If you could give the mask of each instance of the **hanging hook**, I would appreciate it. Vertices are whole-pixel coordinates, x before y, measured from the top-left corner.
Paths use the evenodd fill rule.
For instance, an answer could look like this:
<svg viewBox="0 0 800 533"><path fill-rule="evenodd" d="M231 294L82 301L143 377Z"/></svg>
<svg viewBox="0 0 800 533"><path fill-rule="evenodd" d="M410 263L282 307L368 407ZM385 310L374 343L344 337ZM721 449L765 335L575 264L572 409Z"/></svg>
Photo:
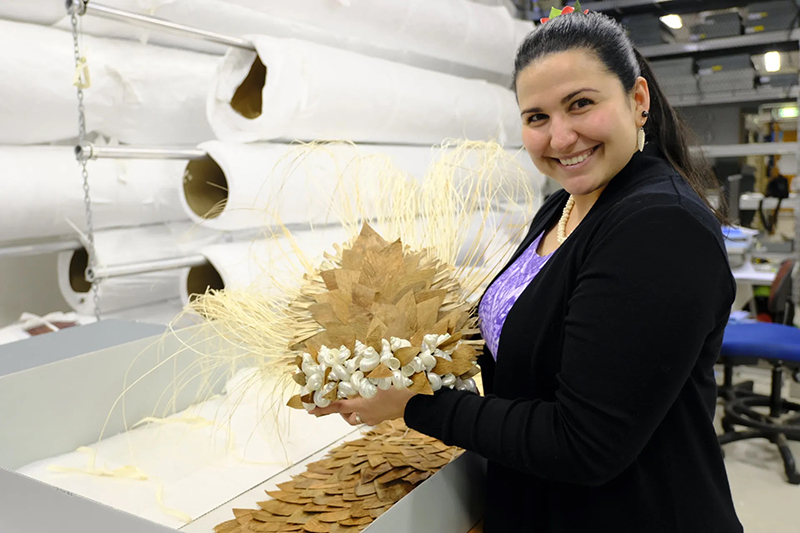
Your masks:
<svg viewBox="0 0 800 533"><path fill-rule="evenodd" d="M83 16L86 12L87 5L89 0L65 0L66 7L68 14L72 15L76 15Z"/></svg>

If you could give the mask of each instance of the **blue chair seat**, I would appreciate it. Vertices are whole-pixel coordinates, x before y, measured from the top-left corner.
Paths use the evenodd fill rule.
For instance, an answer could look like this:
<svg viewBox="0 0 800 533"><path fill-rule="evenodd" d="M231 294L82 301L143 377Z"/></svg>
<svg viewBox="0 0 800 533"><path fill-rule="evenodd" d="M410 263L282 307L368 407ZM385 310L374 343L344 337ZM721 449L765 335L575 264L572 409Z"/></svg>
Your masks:
<svg viewBox="0 0 800 533"><path fill-rule="evenodd" d="M721 352L722 357L755 357L763 359L778 360L786 362L800 363L800 329L790 326L771 323L733 323L726 326Z"/></svg>

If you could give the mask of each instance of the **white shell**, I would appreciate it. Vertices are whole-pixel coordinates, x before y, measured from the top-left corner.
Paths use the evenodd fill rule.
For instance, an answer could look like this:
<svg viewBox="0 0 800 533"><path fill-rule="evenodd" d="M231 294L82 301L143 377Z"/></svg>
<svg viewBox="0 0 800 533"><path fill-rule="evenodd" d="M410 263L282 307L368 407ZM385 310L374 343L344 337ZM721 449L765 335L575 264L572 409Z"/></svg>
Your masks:
<svg viewBox="0 0 800 533"><path fill-rule="evenodd" d="M342 381L339 385L338 392L340 397L346 397L348 398L353 397L359 394L359 390L350 383L346 382L347 381Z"/></svg>
<svg viewBox="0 0 800 533"><path fill-rule="evenodd" d="M421 372L425 370L425 366L422 362L422 361L419 357L415 357L410 364L413 368L415 373L417 372Z"/></svg>
<svg viewBox="0 0 800 533"><path fill-rule="evenodd" d="M310 411L317 407L315 404L311 403L302 403L303 407L308 411Z"/></svg>
<svg viewBox="0 0 800 533"><path fill-rule="evenodd" d="M392 352L391 347L389 343L386 339L382 339L382 348L380 354L380 360L382 361L392 356Z"/></svg>
<svg viewBox="0 0 800 533"><path fill-rule="evenodd" d="M331 402L323 397L324 395L323 391L317 391L314 395L314 400L315 404L319 407L324 408L329 406Z"/></svg>
<svg viewBox="0 0 800 533"><path fill-rule="evenodd" d="M358 368L359 360L358 358L353 358L344 362L344 367L348 373L348 374L352 375Z"/></svg>
<svg viewBox="0 0 800 533"><path fill-rule="evenodd" d="M324 362L327 366L331 367L335 364L339 362L339 349L330 349L322 358L322 362Z"/></svg>
<svg viewBox="0 0 800 533"><path fill-rule="evenodd" d="M304 353L302 359L301 369L307 376L319 370L319 364L315 363L311 355L307 353Z"/></svg>
<svg viewBox="0 0 800 533"><path fill-rule="evenodd" d="M364 380L359 390L361 396L367 399L374 397L377 393L378 388L367 380Z"/></svg>
<svg viewBox="0 0 800 533"><path fill-rule="evenodd" d="M351 351L345 346L343 345L339 348L338 353L338 361L339 363L343 363L348 360L351 356Z"/></svg>
<svg viewBox="0 0 800 533"><path fill-rule="evenodd" d="M442 377L442 383L443 387L446 387L451 388L455 385L456 381L456 377L452 374L448 374Z"/></svg>
<svg viewBox="0 0 800 533"><path fill-rule="evenodd" d="M410 377L417 372L412 364L407 364L409 365L406 365L401 368L401 372L404 376L409 377Z"/></svg>
<svg viewBox="0 0 800 533"><path fill-rule="evenodd" d="M354 352L356 356L363 356L365 351L367 348L361 341L357 340L356 339L355 345Z"/></svg>
<svg viewBox="0 0 800 533"><path fill-rule="evenodd" d="M431 386L434 392L439 390L442 386L442 380L440 376L432 372L427 374L428 379Z"/></svg>
<svg viewBox="0 0 800 533"><path fill-rule="evenodd" d="M462 381L464 388L463 390L466 390L473 393L478 394L479 392L477 386L475 382L472 378L468 378L468 379Z"/></svg>
<svg viewBox="0 0 800 533"><path fill-rule="evenodd" d="M359 368L362 372L369 372L377 367L381 363L376 353L376 357L372 358L365 357L360 361Z"/></svg>
<svg viewBox="0 0 800 533"><path fill-rule="evenodd" d="M375 385L382 390L387 390L392 387L393 381L394 380L390 377L391 378L385 378L377 379Z"/></svg>
<svg viewBox="0 0 800 533"><path fill-rule="evenodd" d="M332 367L332 371L329 377L333 376L335 379L343 381L349 381L351 374L343 365L339 363L335 363Z"/></svg>
<svg viewBox="0 0 800 533"><path fill-rule="evenodd" d="M390 346L392 351L396 351L401 348L406 347L411 347L411 342L407 340L396 337L390 337Z"/></svg>
<svg viewBox="0 0 800 533"><path fill-rule="evenodd" d="M384 361L384 363L390 370L395 371L400 370L401 366L400 360L394 357L390 357Z"/></svg>
<svg viewBox="0 0 800 533"><path fill-rule="evenodd" d="M418 356L424 366L426 371L430 371L435 367L437 362L435 357L431 353L431 351L426 349Z"/></svg>
<svg viewBox="0 0 800 533"><path fill-rule="evenodd" d="M370 346L371 347L366 347L360 355L365 358L374 358L379 360L380 359L380 355L374 348Z"/></svg>
<svg viewBox="0 0 800 533"><path fill-rule="evenodd" d="M306 385L309 391L314 391L318 390L322 386L323 378L321 373L316 373L308 376L307 380Z"/></svg>
<svg viewBox="0 0 800 533"><path fill-rule="evenodd" d="M414 383L410 379L403 375L403 373L399 371L395 371L393 374L392 381L393 385L397 390L401 390L408 387Z"/></svg>
<svg viewBox="0 0 800 533"><path fill-rule="evenodd" d="M423 350L427 350L433 352L438 344L438 335L434 334L423 335L423 342L422 344Z"/></svg>
<svg viewBox="0 0 800 533"><path fill-rule="evenodd" d="M444 359L448 361L452 361L452 358L448 353L437 348L434 352L434 356L437 357Z"/></svg>

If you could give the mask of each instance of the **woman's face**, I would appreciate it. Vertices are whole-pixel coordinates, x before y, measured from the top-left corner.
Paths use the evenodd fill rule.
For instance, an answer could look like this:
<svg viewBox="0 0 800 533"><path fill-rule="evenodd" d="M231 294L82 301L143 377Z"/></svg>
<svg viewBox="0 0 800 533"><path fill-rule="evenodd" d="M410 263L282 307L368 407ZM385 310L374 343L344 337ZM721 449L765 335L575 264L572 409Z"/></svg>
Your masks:
<svg viewBox="0 0 800 533"><path fill-rule="evenodd" d="M548 55L534 61L520 72L516 85L523 126L523 143L537 168L544 174L558 181L565 190L576 196L592 195L596 198L607 184L628 162L637 148L637 131L646 122L641 113L649 108L649 94L646 81L639 77L631 93L626 93L619 79L607 70L602 63L592 52L577 49Z"/></svg>

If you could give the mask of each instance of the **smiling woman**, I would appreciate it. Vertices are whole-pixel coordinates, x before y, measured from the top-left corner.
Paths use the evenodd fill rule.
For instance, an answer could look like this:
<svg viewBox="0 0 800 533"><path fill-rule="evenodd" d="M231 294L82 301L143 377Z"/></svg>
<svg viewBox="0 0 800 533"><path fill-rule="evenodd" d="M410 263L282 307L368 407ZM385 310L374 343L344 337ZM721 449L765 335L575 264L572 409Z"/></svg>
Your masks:
<svg viewBox="0 0 800 533"><path fill-rule="evenodd" d="M402 413L409 427L485 456L489 461L485 532L529 531L562 533L591 530L660 533L741 533L713 425L716 397L714 371L735 290L717 217L703 195L711 175L704 163L689 159L687 133L663 95L648 66L618 23L603 15L577 12L552 18L527 37L517 54L515 84L523 128L522 141L538 169L564 186L539 209L521 246L484 293L479 306L479 327L487 346L480 360L486 397L459 390L442 390L427 396L410 393L331 406L354 424L359 418L373 423Z"/></svg>

